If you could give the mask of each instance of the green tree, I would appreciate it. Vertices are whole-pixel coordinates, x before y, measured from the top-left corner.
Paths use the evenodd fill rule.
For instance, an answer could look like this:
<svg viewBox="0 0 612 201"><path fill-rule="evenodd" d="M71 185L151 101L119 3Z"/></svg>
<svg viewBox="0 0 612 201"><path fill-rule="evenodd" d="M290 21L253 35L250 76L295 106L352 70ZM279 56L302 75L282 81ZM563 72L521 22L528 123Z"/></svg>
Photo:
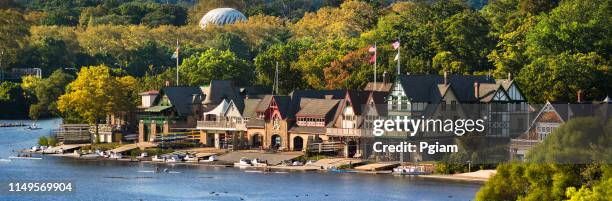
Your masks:
<svg viewBox="0 0 612 201"><path fill-rule="evenodd" d="M254 59L254 63L257 74L257 83L263 85L272 86L274 82L276 64L278 61L279 77L279 93L288 93L294 89L300 89L307 88L305 83L302 80L302 73L293 63L297 61L302 54L312 47L313 41L307 38L298 40L290 41L285 44L275 44L265 51L261 53Z"/></svg>
<svg viewBox="0 0 612 201"><path fill-rule="evenodd" d="M215 49L210 49L198 55L194 55L184 60L180 68L180 72L184 81L185 81L187 85L196 86L208 84L212 80L232 80L239 86L249 85L254 76L252 67L245 61L239 58L232 52L228 50L222 51Z"/></svg>
<svg viewBox="0 0 612 201"><path fill-rule="evenodd" d="M65 88L74 78L71 74L64 73L60 68L51 74L47 79L38 79L35 77L23 77L22 87L31 94L34 95L35 102L30 106L29 113L30 118L35 119L41 117L58 116L60 114L57 108L57 100L64 92Z"/></svg>
<svg viewBox="0 0 612 201"><path fill-rule="evenodd" d="M0 108L2 108L2 112L0 112L0 118L7 118L11 119L27 117L27 110L28 110L26 97L25 99L24 95L24 91L17 82L15 83L6 81L4 82L0 82Z"/></svg>
<svg viewBox="0 0 612 201"><path fill-rule="evenodd" d="M601 119L592 117L586 118L575 118L568 121L562 125L552 133L548 135L544 141L533 148L528 153L526 157L528 161L542 163L577 163L581 164L599 161L608 162L612 161L612 148L609 143L612 142L612 121L607 122L607 126Z"/></svg>
<svg viewBox="0 0 612 201"><path fill-rule="evenodd" d="M42 137L39 137L38 141L38 145L43 146L47 146L49 145L48 140L45 136L40 136Z"/></svg>
<svg viewBox="0 0 612 201"><path fill-rule="evenodd" d="M532 63L524 67L516 79L522 87L521 89L528 95L527 97L530 102L543 103L546 101L576 101L575 93L579 90L583 90L588 98L592 99L606 96L606 92L612 91L611 87L609 84L612 80L609 73L611 68L605 60L595 53L585 54L580 53L572 55L565 53L553 56L548 56L535 59Z"/></svg>
<svg viewBox="0 0 612 201"><path fill-rule="evenodd" d="M4 70L8 68L8 64L14 62L17 57L17 53L19 49L25 47L27 43L27 37L29 33L29 26L27 22L24 18L22 14L15 10L9 9L5 10L0 10L0 44L3 44L0 47L0 70Z"/></svg>

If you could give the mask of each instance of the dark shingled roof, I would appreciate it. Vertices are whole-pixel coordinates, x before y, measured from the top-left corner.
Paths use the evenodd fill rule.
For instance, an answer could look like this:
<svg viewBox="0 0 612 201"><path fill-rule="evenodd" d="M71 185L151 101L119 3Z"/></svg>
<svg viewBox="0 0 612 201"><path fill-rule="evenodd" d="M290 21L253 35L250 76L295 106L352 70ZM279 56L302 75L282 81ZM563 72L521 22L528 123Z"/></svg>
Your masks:
<svg viewBox="0 0 612 201"><path fill-rule="evenodd" d="M166 95L170 102L177 112L179 116L188 116L192 115L192 113L193 95L197 95L199 98L194 103L200 104L203 95L201 89L198 87L166 87L161 89L161 93Z"/></svg>
<svg viewBox="0 0 612 201"><path fill-rule="evenodd" d="M370 93L369 91L357 91L351 90L347 92L348 98L349 99L344 101L350 101L351 105L352 104L355 115L361 115L363 106L366 104Z"/></svg>
<svg viewBox="0 0 612 201"><path fill-rule="evenodd" d="M290 98L291 102L289 107L288 118L295 118L295 114L300 110L301 102L301 98L324 99L343 99L347 90L295 90L290 94Z"/></svg>
<svg viewBox="0 0 612 201"><path fill-rule="evenodd" d="M228 80L212 80L208 86L203 87L203 90L206 95L205 100L204 98L203 105L211 107L205 107L208 109L213 109L225 99L234 101L238 109L242 111L244 108L244 103L239 90L233 86L232 82Z"/></svg>
<svg viewBox="0 0 612 201"><path fill-rule="evenodd" d="M422 102L428 102L431 100L432 92L439 93L438 89L435 90L431 89L439 84L444 84L444 77L437 75L399 75L399 80L407 96L411 101ZM455 93L459 101L464 102L474 102L479 101L475 98L474 89L474 82L483 83L495 84L495 80L488 76L458 75L448 75L448 81Z"/></svg>
<svg viewBox="0 0 612 201"><path fill-rule="evenodd" d="M303 98L302 101L303 105L302 103L301 109L297 112L296 116L319 117L325 117L327 114L335 109L339 102L339 100L327 99L317 99Z"/></svg>

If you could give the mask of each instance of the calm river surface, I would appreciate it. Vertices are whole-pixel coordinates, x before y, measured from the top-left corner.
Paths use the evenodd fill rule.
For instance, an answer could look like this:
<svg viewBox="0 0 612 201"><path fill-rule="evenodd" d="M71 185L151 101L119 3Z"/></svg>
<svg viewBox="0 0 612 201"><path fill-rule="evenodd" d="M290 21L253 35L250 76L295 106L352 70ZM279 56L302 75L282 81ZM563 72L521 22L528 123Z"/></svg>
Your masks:
<svg viewBox="0 0 612 201"><path fill-rule="evenodd" d="M234 168L220 168L189 165L160 165L145 163L81 161L43 156L43 160L26 160L12 159L7 162L8 157L17 155L12 150L30 147L36 143L39 136L46 135L60 123L59 119L38 121L38 125L45 129L33 131L26 130L22 127L12 128L0 128L0 174L0 184L5 185L10 182L36 181L40 182L59 181L73 182L75 192L59 194L26 194L18 195L0 192L0 200L168 200L308 200L312 201L329 200L443 200L458 200L465 201L472 200L481 185L473 184L441 182L400 176L301 172L294 172L286 174L273 174L250 173ZM174 174L160 174L150 173L156 166L178 172ZM2 123L11 121L0 120ZM8 188L2 186L3 191Z"/></svg>

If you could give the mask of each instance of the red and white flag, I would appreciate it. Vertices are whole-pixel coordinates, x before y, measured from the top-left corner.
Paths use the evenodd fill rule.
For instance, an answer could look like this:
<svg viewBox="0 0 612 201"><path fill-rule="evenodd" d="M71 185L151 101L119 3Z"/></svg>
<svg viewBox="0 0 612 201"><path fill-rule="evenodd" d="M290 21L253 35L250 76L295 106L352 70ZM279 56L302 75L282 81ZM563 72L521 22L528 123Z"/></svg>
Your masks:
<svg viewBox="0 0 612 201"><path fill-rule="evenodd" d="M371 53L375 53L376 51L376 46L374 45L375 46L371 46L368 51Z"/></svg>

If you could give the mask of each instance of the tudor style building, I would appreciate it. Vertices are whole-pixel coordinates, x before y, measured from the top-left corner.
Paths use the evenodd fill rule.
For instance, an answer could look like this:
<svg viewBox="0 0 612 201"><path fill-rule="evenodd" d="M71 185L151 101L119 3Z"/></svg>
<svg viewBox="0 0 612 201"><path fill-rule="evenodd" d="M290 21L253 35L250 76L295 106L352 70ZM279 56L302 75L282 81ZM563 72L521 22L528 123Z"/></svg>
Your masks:
<svg viewBox="0 0 612 201"><path fill-rule="evenodd" d="M201 105L203 94L199 87L165 87L158 92L152 91L141 93L142 103L138 116L139 122L138 142L154 141L158 141L165 135L169 134L170 132L183 131L186 129L195 128L197 120L201 118Z"/></svg>
<svg viewBox="0 0 612 201"><path fill-rule="evenodd" d="M432 75L400 75L393 85L390 93L387 97L388 117L392 118L396 116L406 116L414 118L445 118L449 119L468 118L486 118L487 136L504 137L516 136L525 131L517 128L524 128L527 124L528 103L509 74L508 79L500 79L496 80L488 76L454 75L445 74L444 76Z"/></svg>
<svg viewBox="0 0 612 201"><path fill-rule="evenodd" d="M534 117L527 130L521 135L511 140L509 148L511 159L516 160L523 160L527 151L537 144L541 142L564 123L573 118L579 117L596 116L601 118L605 122L608 120L612 112L609 107L612 102L608 96L602 102L583 102L582 94L579 90L577 94L578 103L571 104L565 103L552 103L548 101L543 105L539 111Z"/></svg>

